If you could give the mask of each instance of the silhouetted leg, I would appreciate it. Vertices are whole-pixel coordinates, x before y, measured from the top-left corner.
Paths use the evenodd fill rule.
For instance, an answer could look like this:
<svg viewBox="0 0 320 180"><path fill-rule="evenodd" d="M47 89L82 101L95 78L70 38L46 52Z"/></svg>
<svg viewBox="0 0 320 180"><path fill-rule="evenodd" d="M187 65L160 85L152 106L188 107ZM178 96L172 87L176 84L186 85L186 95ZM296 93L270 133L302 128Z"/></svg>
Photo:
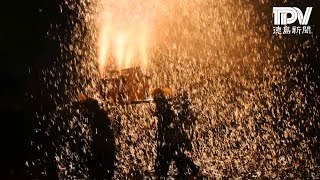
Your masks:
<svg viewBox="0 0 320 180"><path fill-rule="evenodd" d="M182 152L178 152L180 153L174 158L176 163L176 165L179 171L179 175L181 176L188 175L197 175L199 171L199 167L196 165L195 165L193 161Z"/></svg>
<svg viewBox="0 0 320 180"><path fill-rule="evenodd" d="M88 163L89 173L90 179L102 180L103 179L111 180L114 174L114 170L115 168L114 163L115 163L113 158L105 158L101 156L95 156L90 159Z"/></svg>
<svg viewBox="0 0 320 180"><path fill-rule="evenodd" d="M106 178L106 174L105 176L101 161L100 160L96 158L92 158L89 163L89 171L90 179L97 180L101 180Z"/></svg>
<svg viewBox="0 0 320 180"><path fill-rule="evenodd" d="M106 151L105 155L104 153L103 163L103 167L106 174L106 179L111 180L114 174L115 166L115 154L114 150Z"/></svg>
<svg viewBox="0 0 320 180"><path fill-rule="evenodd" d="M155 164L155 172L158 177L163 177L167 176L167 175L169 168L170 163L172 158L171 152L170 152L168 147L164 146L165 147L158 147L157 150L157 156Z"/></svg>

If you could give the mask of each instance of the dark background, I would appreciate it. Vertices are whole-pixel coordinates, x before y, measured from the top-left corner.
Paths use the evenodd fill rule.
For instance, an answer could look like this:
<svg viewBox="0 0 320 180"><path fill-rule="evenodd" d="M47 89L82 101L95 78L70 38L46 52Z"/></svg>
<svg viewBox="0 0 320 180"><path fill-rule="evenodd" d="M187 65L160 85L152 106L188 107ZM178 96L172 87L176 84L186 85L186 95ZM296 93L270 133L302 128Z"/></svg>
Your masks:
<svg viewBox="0 0 320 180"><path fill-rule="evenodd" d="M68 38L67 33L63 32L69 30L67 27L67 15L60 13L60 5L64 1L42 0L34 1L8 1L1 6L1 18L0 39L1 44L0 79L1 86L0 101L1 114L0 119L1 123L0 136L1 147L0 160L1 164L0 173L0 179L24 179L31 178L26 176L25 161L31 158L33 151L30 145L31 140L37 124L35 116L35 112L44 107L50 108L50 101L45 101L46 97L41 95L41 90L43 87L41 80L41 72L43 68L50 67L56 61L60 51L59 46L60 41L48 38L47 33L51 28L49 24L61 24L60 32L56 31L55 33L66 34L62 37ZM55 176L49 174L40 179L55 179ZM35 96L32 100L30 97L31 93ZM41 139L45 142L43 144L45 147L46 139Z"/></svg>
<svg viewBox="0 0 320 180"><path fill-rule="evenodd" d="M69 16L76 16L75 12L71 12L67 14L60 13L60 5L63 4L61 0L35 0L33 1L6 1L1 7L0 49L0 106L1 110L0 121L1 125L0 134L0 145L1 149L0 158L1 165L0 172L0 179L25 179L24 163L32 154L30 147L30 140L36 124L34 114L40 107L44 111L49 110L54 106L53 102L46 100L45 95L41 94L41 88L43 88L41 81L41 69L52 66L54 62L59 60L60 49L59 48L60 42L47 36L47 32L51 29L49 24L60 24L59 29L53 32L62 37L63 41L67 42L71 40L68 32L72 29L72 25L69 20ZM314 6L309 23L312 27L314 34L319 35L320 27L320 5L319 1L301 1L295 0L285 3L276 1L267 8L257 4L257 12L264 12L270 16L262 18L269 20L270 30L272 34L272 25L270 22L272 10L272 6L294 6L302 8L309 6ZM319 58L315 58L320 52L315 50L320 47L318 41L316 45L306 50L310 55L306 57L304 63L312 65L315 69L311 76L315 82L320 74L320 65ZM296 41L303 42L312 37L308 35L303 35L299 36L288 36L284 39L277 42L279 46L288 43L283 52L284 56L297 49L290 46L290 42ZM35 96L32 100L29 96L30 92Z"/></svg>

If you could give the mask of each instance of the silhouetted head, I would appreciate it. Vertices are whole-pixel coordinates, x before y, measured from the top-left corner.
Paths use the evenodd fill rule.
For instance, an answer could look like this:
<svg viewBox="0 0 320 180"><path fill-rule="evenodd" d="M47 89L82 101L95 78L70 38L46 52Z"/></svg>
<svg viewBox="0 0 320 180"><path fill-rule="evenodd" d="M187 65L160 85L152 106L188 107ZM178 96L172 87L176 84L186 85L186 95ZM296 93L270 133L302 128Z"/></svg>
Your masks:
<svg viewBox="0 0 320 180"><path fill-rule="evenodd" d="M95 112L99 111L100 108L99 105L98 101L92 98L88 98L82 101L83 108L84 108L90 112Z"/></svg>
<svg viewBox="0 0 320 180"><path fill-rule="evenodd" d="M167 102L171 95L171 92L169 88L157 88L153 90L152 94L154 101L155 102L157 107L159 106L163 106Z"/></svg>
<svg viewBox="0 0 320 180"><path fill-rule="evenodd" d="M98 101L93 98L87 97L85 94L81 93L78 96L79 102L76 104L80 105L80 106L83 110L91 112L95 112L99 110L100 108Z"/></svg>

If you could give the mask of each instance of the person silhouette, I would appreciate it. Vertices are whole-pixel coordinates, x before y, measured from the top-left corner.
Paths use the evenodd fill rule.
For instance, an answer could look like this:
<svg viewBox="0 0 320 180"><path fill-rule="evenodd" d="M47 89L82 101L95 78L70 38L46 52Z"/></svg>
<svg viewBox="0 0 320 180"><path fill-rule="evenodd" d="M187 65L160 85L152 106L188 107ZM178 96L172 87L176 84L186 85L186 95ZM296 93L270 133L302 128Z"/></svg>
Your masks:
<svg viewBox="0 0 320 180"><path fill-rule="evenodd" d="M116 159L115 154L115 139L110 120L106 111L100 108L97 100L89 98L82 101L82 108L84 111L84 116L89 118L89 124L91 128L92 134L92 138L91 151L92 155L88 161L88 166L90 179L98 179L96 180L105 179L110 179L114 176L115 162Z"/></svg>
<svg viewBox="0 0 320 180"><path fill-rule="evenodd" d="M154 101L156 105L156 110L155 114L158 119L158 127L157 136L158 140L157 145L157 156L155 164L155 172L157 176L161 178L166 177L169 169L169 166L172 160L175 161L177 167L179 172L179 177L184 178L188 176L196 176L199 172L199 167L188 157L184 153L185 150L191 151L192 149L191 141L186 134L183 127L185 118L186 118L182 112L178 116L173 109L172 103L169 98L166 97L169 91L168 89L154 89L153 95ZM180 106L183 107L183 105Z"/></svg>

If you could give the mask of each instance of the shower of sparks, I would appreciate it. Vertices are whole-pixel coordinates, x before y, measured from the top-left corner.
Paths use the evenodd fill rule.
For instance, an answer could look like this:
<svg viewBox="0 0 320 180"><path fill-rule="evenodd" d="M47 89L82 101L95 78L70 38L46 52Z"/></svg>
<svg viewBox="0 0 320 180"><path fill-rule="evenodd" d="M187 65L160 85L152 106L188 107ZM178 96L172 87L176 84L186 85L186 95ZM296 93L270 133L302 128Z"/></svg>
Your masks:
<svg viewBox="0 0 320 180"><path fill-rule="evenodd" d="M61 169L61 179L80 179L87 178L87 170L81 157L89 152L90 131L86 121L78 111L71 108L69 102L76 101L77 93L82 92L98 99L102 106L108 108L116 132L117 158L115 178L122 179L131 172L145 173L154 171L153 167L156 155L156 120L152 114L153 105L134 105L111 107L97 94L98 79L109 69L119 69L138 66L149 69L154 87L170 87L173 91L188 90L194 109L199 116L194 128L193 145L194 151L189 155L201 168L201 172L211 179L225 177L237 178L242 177L288 178L319 177L319 169L316 165L316 160L312 152L312 144L315 138L307 135L317 124L320 112L315 106L320 100L316 93L319 89L318 85L310 80L308 73L313 71L313 67L296 65L305 55L304 50L313 46L317 38L303 42L292 42L297 50L287 56L283 56L282 49L276 42L281 41L282 37L273 37L267 22L261 23L262 19L266 21L269 12L266 7L272 6L272 2L265 0L255 1L255 5L243 0L197 0L193 1L179 0L174 1L142 0L135 1L123 0L110 0L82 1L78 4L71 0L66 0L67 7L78 12L81 22L73 30L73 37L71 45L62 43L62 60L70 60L67 54L74 53L74 58L66 65L58 65L49 70L44 70L44 80L48 88L58 89L65 86L63 94L49 94L58 103L56 110L47 114L39 113L39 130L56 135L54 140L57 164ZM66 95L67 102L57 101ZM170 174L176 173L172 164ZM81 146L81 152L72 148ZM255 6L259 6L263 10L259 12ZM297 75L305 74L303 80ZM82 26L88 28L84 34Z"/></svg>
<svg viewBox="0 0 320 180"><path fill-rule="evenodd" d="M143 70L147 69L148 63L148 52L151 47L153 41L155 41L153 33L157 12L156 3L152 1L137 1L123 0L119 1L115 0L102 0L98 2L96 7L98 12L96 21L97 31L97 39L98 55L97 59L99 64L100 73L102 76L107 69L115 69L119 70L137 66L141 66Z"/></svg>

